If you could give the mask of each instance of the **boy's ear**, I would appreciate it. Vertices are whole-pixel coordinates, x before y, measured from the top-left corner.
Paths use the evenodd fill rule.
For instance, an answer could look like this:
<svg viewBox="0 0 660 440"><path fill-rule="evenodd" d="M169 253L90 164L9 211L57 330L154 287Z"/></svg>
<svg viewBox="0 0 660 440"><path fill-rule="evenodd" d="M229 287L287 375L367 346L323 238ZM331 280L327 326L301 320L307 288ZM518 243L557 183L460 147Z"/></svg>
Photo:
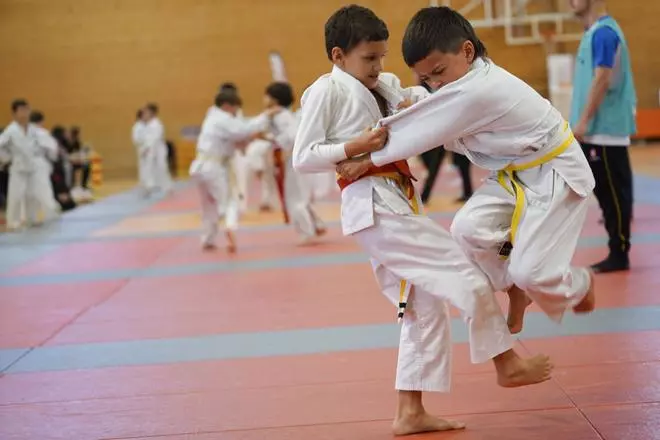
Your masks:
<svg viewBox="0 0 660 440"><path fill-rule="evenodd" d="M331 51L331 55L333 63L340 63L342 62L344 57L344 53L342 49L338 47L333 47Z"/></svg>
<svg viewBox="0 0 660 440"><path fill-rule="evenodd" d="M470 62L474 61L476 50L472 42L468 40L467 40L463 43L463 47L462 49L465 55L469 62Z"/></svg>

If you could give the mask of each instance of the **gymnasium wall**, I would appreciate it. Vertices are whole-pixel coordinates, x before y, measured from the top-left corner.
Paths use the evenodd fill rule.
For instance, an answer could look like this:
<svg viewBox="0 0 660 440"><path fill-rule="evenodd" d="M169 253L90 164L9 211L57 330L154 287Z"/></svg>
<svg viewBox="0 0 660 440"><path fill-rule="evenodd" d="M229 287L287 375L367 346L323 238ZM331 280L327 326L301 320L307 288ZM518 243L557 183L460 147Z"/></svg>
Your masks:
<svg viewBox="0 0 660 440"><path fill-rule="evenodd" d="M58 123L82 125L84 138L103 155L107 176L132 176L135 171L135 154L130 141L130 132L136 109L148 101L158 101L169 138L177 141L181 126L200 124L219 84L230 79L241 88L247 115L260 110L263 89L271 79L267 55L271 49L279 50L285 60L288 76L298 92L330 68L324 52L323 25L328 16L347 1L335 0L0 0L0 125L6 125L10 118L9 103L14 97L25 97L37 108L45 112L48 126ZM637 1L609 0L611 12L622 24L632 49L640 107L657 107L660 82L660 57L655 56L659 36L644 21L660 15L660 1L644 1L647 12L640 16ZM524 79L543 93L547 92L545 54L542 46L506 47L502 29L480 31L496 61ZM390 52L386 68L401 76L405 84L413 79L400 57L400 42L405 25L416 10L428 4L427 0L365 0L360 3L373 9L388 22L391 33Z"/></svg>

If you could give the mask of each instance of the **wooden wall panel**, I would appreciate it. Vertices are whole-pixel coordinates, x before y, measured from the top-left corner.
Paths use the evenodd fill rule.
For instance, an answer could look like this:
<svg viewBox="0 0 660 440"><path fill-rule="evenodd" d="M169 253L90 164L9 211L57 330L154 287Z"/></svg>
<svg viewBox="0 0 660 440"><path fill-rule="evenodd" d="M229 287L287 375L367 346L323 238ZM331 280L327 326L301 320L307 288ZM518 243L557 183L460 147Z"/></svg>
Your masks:
<svg viewBox="0 0 660 440"><path fill-rule="evenodd" d="M235 81L241 89L247 114L260 110L263 90L270 79L268 52L273 48L282 52L290 79L299 94L304 87L330 68L323 48L323 25L328 16L346 1L332 0L0 0L0 126L10 119L9 104L14 97L24 97L46 114L48 124L82 125L84 138L102 153L107 174L127 176L135 173L135 155L130 140L130 130L136 108L148 101L159 102L169 138L176 140L182 126L200 123L220 82ZM623 0L611 0L611 9L626 30L632 47L641 106L657 105L657 92L660 75L660 58L649 55L659 39L651 27L639 25L660 13L660 2L648 2L647 7L654 10L639 17L639 8ZM544 93L547 89L545 55L542 46L507 47L502 29L493 29L480 32L495 60ZM418 0L371 0L359 2L373 9L388 22L391 36L387 69L399 74L404 82L411 82L412 76L401 59L400 44L403 30L412 13L429 2Z"/></svg>

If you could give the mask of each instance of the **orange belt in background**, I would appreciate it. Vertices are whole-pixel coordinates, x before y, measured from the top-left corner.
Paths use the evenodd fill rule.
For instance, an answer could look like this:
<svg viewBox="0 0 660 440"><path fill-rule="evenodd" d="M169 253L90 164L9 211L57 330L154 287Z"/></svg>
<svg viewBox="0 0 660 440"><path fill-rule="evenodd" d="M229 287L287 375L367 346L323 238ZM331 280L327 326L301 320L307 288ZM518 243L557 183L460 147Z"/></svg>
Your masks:
<svg viewBox="0 0 660 440"><path fill-rule="evenodd" d="M285 224L289 224L290 220L285 197L285 172L286 167L285 162L284 151L278 146L276 144L273 150L274 170L275 175L274 175L278 193L281 203Z"/></svg>

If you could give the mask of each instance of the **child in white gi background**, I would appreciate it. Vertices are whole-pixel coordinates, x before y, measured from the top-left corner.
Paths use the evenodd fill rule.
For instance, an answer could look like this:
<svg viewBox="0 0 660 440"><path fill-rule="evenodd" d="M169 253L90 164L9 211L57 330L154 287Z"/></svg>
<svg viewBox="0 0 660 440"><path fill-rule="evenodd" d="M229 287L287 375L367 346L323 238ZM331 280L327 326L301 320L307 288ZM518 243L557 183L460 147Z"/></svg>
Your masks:
<svg viewBox="0 0 660 440"><path fill-rule="evenodd" d="M30 123L30 107L26 100L18 99L12 102L12 111L14 119L0 135L0 162L10 162L7 203L7 228L13 230L18 229L22 226L24 217L28 226L32 226L40 223L38 218L40 210L46 209L45 215L49 217L53 214L52 199L53 195L45 190L45 183L48 178L48 168L44 165L45 155L52 155L54 145L50 136L45 137L37 125Z"/></svg>
<svg viewBox="0 0 660 440"><path fill-rule="evenodd" d="M267 109L276 106L284 109L274 116L271 128L274 135L275 155L281 155L280 159L283 163L284 197L284 208L288 214L289 220L301 237L301 244L306 244L316 237L323 235L326 231L325 225L314 210L311 201L311 188L307 188L299 173L293 168L292 157L292 152L299 123L298 117L290 109L294 99L290 84L279 82L274 82L267 87L265 93L265 102Z"/></svg>
<svg viewBox="0 0 660 440"><path fill-rule="evenodd" d="M159 190L168 195L172 193L173 185L167 161L167 146L165 140L165 129L163 124L158 116L159 112L158 105L151 103L144 107L143 111L144 119L144 124L142 131L143 152L145 152L145 165L144 169L149 193Z"/></svg>
<svg viewBox="0 0 660 440"><path fill-rule="evenodd" d="M197 145L197 156L190 167L190 175L197 181L202 207L202 249L210 250L216 247L215 240L217 235L220 212L225 214L225 236L227 240L227 251L231 253L236 252L235 231L238 227L239 211L239 196L232 165L236 149L244 147L246 143L268 129L271 117L281 109L274 107L258 116L248 120L236 117L236 113L240 109L241 101L237 94L229 91L222 91L215 97L215 106L208 111L202 126Z"/></svg>

